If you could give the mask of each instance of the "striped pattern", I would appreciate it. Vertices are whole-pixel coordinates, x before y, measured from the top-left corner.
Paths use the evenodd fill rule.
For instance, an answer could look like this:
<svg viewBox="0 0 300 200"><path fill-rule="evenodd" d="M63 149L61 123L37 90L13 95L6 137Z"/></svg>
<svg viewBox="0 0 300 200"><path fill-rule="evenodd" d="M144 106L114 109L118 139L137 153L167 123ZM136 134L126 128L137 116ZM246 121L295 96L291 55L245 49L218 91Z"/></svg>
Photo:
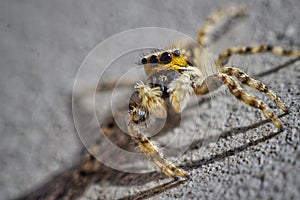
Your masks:
<svg viewBox="0 0 300 200"><path fill-rule="evenodd" d="M211 38L210 38L212 34L218 25L225 21L229 21L236 17L242 16L245 14L246 8L243 4L242 6L236 7L230 7L222 8L215 12L205 21L203 25L200 29L198 34L197 41L199 45L204 46L204 47L209 45Z"/></svg>
<svg viewBox="0 0 300 200"><path fill-rule="evenodd" d="M237 68L226 66L222 68L221 67L220 71L228 75L236 77L241 83L246 85L252 88L264 93L272 100L276 103L276 105L284 111L287 111L287 108L285 104L284 104L276 93L270 89L264 84L261 82L250 77L244 72L241 70Z"/></svg>
<svg viewBox="0 0 300 200"><path fill-rule="evenodd" d="M140 150L144 153L148 160L149 160L159 169L165 174L170 177L174 177L178 176L183 177L188 177L189 175L186 171L180 168L178 168L172 163L164 158L163 154L159 152L158 147L154 145L154 143L149 140L138 127L138 126L133 123L129 122L128 126L128 130L131 136L139 146Z"/></svg>
<svg viewBox="0 0 300 200"><path fill-rule="evenodd" d="M300 51L294 50L290 50L284 49L281 47L269 45L261 45L257 46L252 46L254 47L246 46L239 46L230 48L222 52L219 56L216 62L216 63L218 67L222 67L228 63L230 57L235 54L245 55L262 53L267 52L269 52L279 56L295 56L300 57Z"/></svg>
<svg viewBox="0 0 300 200"><path fill-rule="evenodd" d="M244 102L248 105L261 110L264 115L269 119L272 120L273 124L279 129L282 129L282 123L279 119L277 115L263 102L259 99L253 95L245 91L238 83L238 82L231 77L225 74L220 73L219 76L227 87L228 87L230 92L238 99Z"/></svg>

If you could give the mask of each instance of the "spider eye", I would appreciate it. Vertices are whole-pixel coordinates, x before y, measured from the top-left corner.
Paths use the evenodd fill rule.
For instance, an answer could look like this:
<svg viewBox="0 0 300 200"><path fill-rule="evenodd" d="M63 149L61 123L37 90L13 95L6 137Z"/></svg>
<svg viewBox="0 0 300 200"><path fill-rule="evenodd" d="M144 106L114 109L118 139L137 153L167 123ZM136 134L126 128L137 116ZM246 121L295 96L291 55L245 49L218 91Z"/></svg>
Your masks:
<svg viewBox="0 0 300 200"><path fill-rule="evenodd" d="M181 55L180 50L176 49L178 50L174 50L173 53L174 56L179 57Z"/></svg>
<svg viewBox="0 0 300 200"><path fill-rule="evenodd" d="M150 63L153 67L158 65L159 60L158 59L156 55L152 55L150 58L149 63L150 61Z"/></svg>
<svg viewBox="0 0 300 200"><path fill-rule="evenodd" d="M169 52L166 52L162 53L160 57L160 61L164 64L170 63L172 59L172 57L170 53Z"/></svg>
<svg viewBox="0 0 300 200"><path fill-rule="evenodd" d="M142 64L146 64L147 63L147 59L146 58L142 58L141 62Z"/></svg>

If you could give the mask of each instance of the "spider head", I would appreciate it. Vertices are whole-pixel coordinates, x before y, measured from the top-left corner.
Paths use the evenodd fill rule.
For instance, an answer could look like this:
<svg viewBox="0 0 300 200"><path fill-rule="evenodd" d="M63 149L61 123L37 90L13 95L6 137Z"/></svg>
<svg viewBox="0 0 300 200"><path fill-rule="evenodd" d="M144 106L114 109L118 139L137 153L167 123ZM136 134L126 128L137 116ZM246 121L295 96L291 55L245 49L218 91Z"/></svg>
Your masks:
<svg viewBox="0 0 300 200"><path fill-rule="evenodd" d="M145 71L147 75L151 75L155 72L162 70L167 70L171 69L175 70L179 70L191 64L189 62L182 51L178 49L170 49L168 50L162 51L151 54L146 56L141 59L141 62L144 66Z"/></svg>

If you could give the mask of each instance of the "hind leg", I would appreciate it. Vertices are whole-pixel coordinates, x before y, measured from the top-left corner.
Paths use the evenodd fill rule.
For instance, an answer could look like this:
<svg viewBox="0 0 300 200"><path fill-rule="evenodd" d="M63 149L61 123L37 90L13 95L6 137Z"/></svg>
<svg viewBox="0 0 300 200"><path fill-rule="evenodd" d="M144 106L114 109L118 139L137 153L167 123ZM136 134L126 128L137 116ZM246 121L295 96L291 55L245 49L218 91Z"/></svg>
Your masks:
<svg viewBox="0 0 300 200"><path fill-rule="evenodd" d="M281 56L293 56L300 57L300 51L295 50L291 50L283 49L282 47L267 45L260 45L256 46L251 46L253 47L247 46L240 46L232 47L226 50L219 54L219 56L216 62L217 66L221 68L222 67L228 63L230 57L235 54L246 55L257 54L262 53L269 52L276 55Z"/></svg>
<svg viewBox="0 0 300 200"><path fill-rule="evenodd" d="M243 6L233 7L228 7L222 8L212 14L204 23L201 27L198 34L197 41L199 45L204 46L208 46L211 41L212 34L216 31L216 27L222 23L224 22L228 22L234 18L245 15L246 7L242 5Z"/></svg>
<svg viewBox="0 0 300 200"><path fill-rule="evenodd" d="M263 93L264 93L272 100L276 103L276 105L284 111L287 111L287 107L286 106L275 92L270 89L264 84L261 82L250 77L244 72L241 70L237 68L226 66L222 68L221 67L220 71L225 74L236 77L241 83L246 85Z"/></svg>

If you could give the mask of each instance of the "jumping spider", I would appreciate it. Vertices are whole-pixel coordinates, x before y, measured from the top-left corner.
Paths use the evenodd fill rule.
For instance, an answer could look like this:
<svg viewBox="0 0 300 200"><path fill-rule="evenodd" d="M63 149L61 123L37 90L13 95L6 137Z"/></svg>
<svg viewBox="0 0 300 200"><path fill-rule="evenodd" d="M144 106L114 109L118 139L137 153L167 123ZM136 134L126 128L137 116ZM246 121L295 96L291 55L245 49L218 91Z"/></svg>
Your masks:
<svg viewBox="0 0 300 200"><path fill-rule="evenodd" d="M175 112L180 113L185 108L190 95L193 93L197 95L203 95L211 92L207 83L215 83L215 89L222 85L226 85L231 94L248 105L258 109L279 129L282 129L282 123L278 117L268 105L252 94L244 90L240 85L246 85L263 93L276 103L281 110L287 111L287 107L277 95L263 83L250 77L240 69L226 65L230 57L235 54L245 55L269 52L279 56L293 56L300 57L300 51L290 50L286 50L280 47L276 47L269 45L261 45L257 46L253 46L233 47L223 51L215 62L217 71L214 75L206 76L204 75L200 67L194 64L188 54L184 49L172 49L161 51L145 56L141 60L148 78L148 82L144 83L140 82L135 85L135 90L130 99L129 108L129 118L127 124L129 133L140 149L153 164L169 177L187 177L189 173L182 169L177 167L165 158L154 143L148 138L142 130L148 120L150 115L159 118L165 118L167 114L167 103L169 103ZM209 45L210 36L214 27L225 19L231 19L238 16L244 15L245 7L234 7L224 8L212 14L200 29L197 41L199 45L205 48Z"/></svg>

